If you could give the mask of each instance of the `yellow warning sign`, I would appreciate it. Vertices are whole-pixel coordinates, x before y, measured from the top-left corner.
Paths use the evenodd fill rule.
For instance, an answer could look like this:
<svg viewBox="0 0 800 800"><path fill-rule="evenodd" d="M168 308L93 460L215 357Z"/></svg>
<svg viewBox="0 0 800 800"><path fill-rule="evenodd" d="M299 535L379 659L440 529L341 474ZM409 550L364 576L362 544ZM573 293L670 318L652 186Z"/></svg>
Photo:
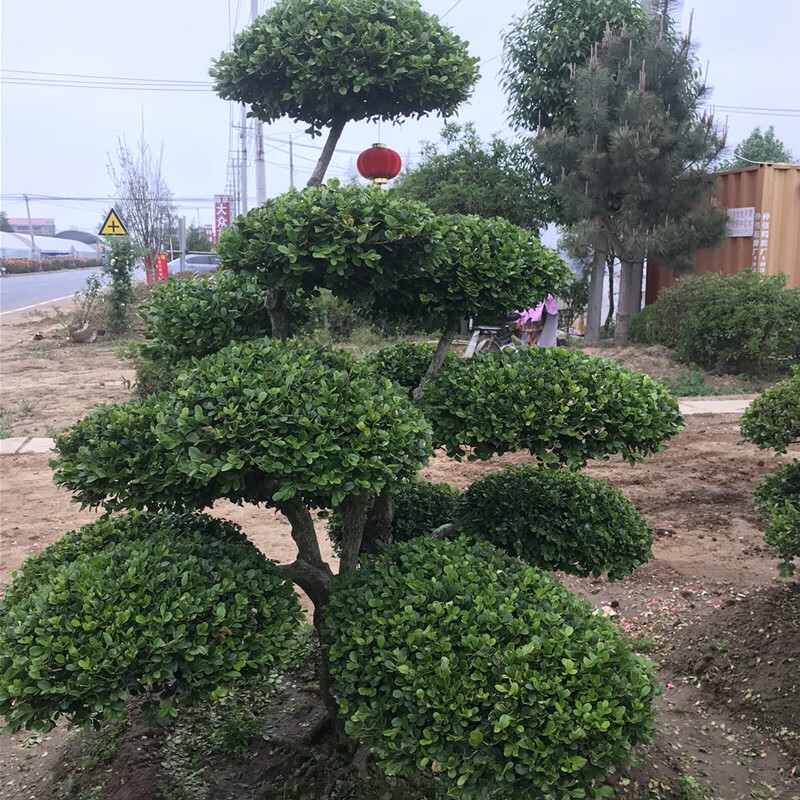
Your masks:
<svg viewBox="0 0 800 800"><path fill-rule="evenodd" d="M100 235L127 235L127 231L113 207L100 229Z"/></svg>

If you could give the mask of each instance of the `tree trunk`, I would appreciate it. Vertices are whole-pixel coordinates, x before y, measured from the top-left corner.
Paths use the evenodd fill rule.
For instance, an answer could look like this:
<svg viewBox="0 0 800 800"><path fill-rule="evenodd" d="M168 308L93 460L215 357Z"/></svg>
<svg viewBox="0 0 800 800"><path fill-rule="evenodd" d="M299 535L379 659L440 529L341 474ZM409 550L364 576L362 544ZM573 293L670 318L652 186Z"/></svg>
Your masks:
<svg viewBox="0 0 800 800"><path fill-rule="evenodd" d="M607 250L607 246L602 248L596 246L594 250L590 273L589 296L586 320L585 339L586 343L595 343L599 342L602 307L602 298Z"/></svg>
<svg viewBox="0 0 800 800"><path fill-rule="evenodd" d="M618 307L616 319L614 343L617 348L625 348L628 343L628 325L630 318L633 270L633 262L620 260L621 266L619 286Z"/></svg>
<svg viewBox="0 0 800 800"><path fill-rule="evenodd" d="M342 536L339 575L344 574L357 568L367 514L367 509L370 497L365 495L347 495L339 506L339 512L342 522Z"/></svg>
<svg viewBox="0 0 800 800"><path fill-rule="evenodd" d="M288 315L285 300L285 293L280 290L268 290L265 299L264 305L270 319L271 331L271 337L283 341L288 340L289 330Z"/></svg>
<svg viewBox="0 0 800 800"><path fill-rule="evenodd" d="M642 293L643 267L643 261L640 260L633 263L632 272L632 281L630 301L630 318L632 318L641 311Z"/></svg>
<svg viewBox="0 0 800 800"><path fill-rule="evenodd" d="M608 333L612 322L614 318L615 305L614 298L614 268L615 258L612 252L607 259L607 263L609 279L609 289L608 293L609 307L606 319L604 325L605 332Z"/></svg>
<svg viewBox="0 0 800 800"><path fill-rule="evenodd" d="M388 544L392 543L392 525L395 511L390 488L388 484L375 499L374 503L367 512L360 552L374 554L379 552L380 543Z"/></svg>
<svg viewBox="0 0 800 800"><path fill-rule="evenodd" d="M423 394L425 384L435 375L439 372L443 364L448 351L459 329L459 319L452 319L447 321L445 328L438 343L430 364L418 387L414 390L412 395L414 399L420 399Z"/></svg>
<svg viewBox="0 0 800 800"><path fill-rule="evenodd" d="M335 149L337 143L347 121L343 119L334 121L329 130L329 134L321 154L307 183L307 187L315 187L321 185Z"/></svg>

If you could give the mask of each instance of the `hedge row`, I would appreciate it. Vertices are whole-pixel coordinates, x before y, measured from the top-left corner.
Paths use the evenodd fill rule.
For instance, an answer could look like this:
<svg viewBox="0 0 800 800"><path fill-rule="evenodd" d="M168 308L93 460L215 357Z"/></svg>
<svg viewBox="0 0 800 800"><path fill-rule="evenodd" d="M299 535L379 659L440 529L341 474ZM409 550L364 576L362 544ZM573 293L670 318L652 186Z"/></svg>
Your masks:
<svg viewBox="0 0 800 800"><path fill-rule="evenodd" d="M0 267L4 268L7 274L25 274L46 271L56 271L72 269L83 269L101 266L101 260L97 258L49 258L39 261L27 259L0 260Z"/></svg>

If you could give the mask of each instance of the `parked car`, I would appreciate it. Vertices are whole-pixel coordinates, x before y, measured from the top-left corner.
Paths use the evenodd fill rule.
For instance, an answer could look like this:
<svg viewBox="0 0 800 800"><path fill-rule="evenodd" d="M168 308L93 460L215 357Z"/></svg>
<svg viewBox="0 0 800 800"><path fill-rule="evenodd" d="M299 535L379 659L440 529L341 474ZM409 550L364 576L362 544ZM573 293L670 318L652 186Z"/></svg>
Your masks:
<svg viewBox="0 0 800 800"><path fill-rule="evenodd" d="M205 254L190 254L185 257L185 270L195 272L213 272L218 268L220 260L217 255L207 253ZM180 258L168 262L168 274L173 275L181 271Z"/></svg>

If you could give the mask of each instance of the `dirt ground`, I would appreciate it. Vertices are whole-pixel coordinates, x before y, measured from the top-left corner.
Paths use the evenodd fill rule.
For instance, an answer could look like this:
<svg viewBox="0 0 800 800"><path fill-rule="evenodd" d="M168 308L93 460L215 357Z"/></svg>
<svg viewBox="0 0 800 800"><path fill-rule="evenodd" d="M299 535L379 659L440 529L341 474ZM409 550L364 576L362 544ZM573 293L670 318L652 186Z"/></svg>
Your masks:
<svg viewBox="0 0 800 800"><path fill-rule="evenodd" d="M628 578L619 582L563 577L565 584L605 611L637 647L661 664L659 677L663 685L657 743L641 755L642 766L619 779L616 796L666 800L740 800L747 798L800 799L800 592L797 581L778 580L775 559L765 551L760 523L749 497L761 477L786 460L739 443L738 419L735 415L689 416L685 430L663 451L633 468L620 459L592 464L586 471L618 487L647 519L655 534L654 559ZM50 337L34 342L35 322L0 326L3 385L0 403L12 412L15 435L46 435L46 427L67 428L95 402L124 400L131 395L123 381L133 377L116 358L111 344L78 347ZM0 592L8 586L13 570L64 533L97 516L70 503L70 494L53 486L46 455L4 456L0 462ZM0 738L0 798L43 800L66 796L58 763L75 736L61 727L44 736L18 735ZM264 553L280 562L295 555L285 518L269 510L218 502L212 512L239 523ZM437 456L423 474L428 480L445 481L460 489L491 470L531 461L527 455L515 454L485 462L457 462ZM144 757L149 735L136 728L134 739L126 738L127 767L141 787L151 777L151 788L135 797L151 797L158 764ZM126 800L133 783L111 791L111 782L99 800ZM707 788L705 794L688 795L687 778ZM35 406L27 415L18 411L26 400Z"/></svg>

